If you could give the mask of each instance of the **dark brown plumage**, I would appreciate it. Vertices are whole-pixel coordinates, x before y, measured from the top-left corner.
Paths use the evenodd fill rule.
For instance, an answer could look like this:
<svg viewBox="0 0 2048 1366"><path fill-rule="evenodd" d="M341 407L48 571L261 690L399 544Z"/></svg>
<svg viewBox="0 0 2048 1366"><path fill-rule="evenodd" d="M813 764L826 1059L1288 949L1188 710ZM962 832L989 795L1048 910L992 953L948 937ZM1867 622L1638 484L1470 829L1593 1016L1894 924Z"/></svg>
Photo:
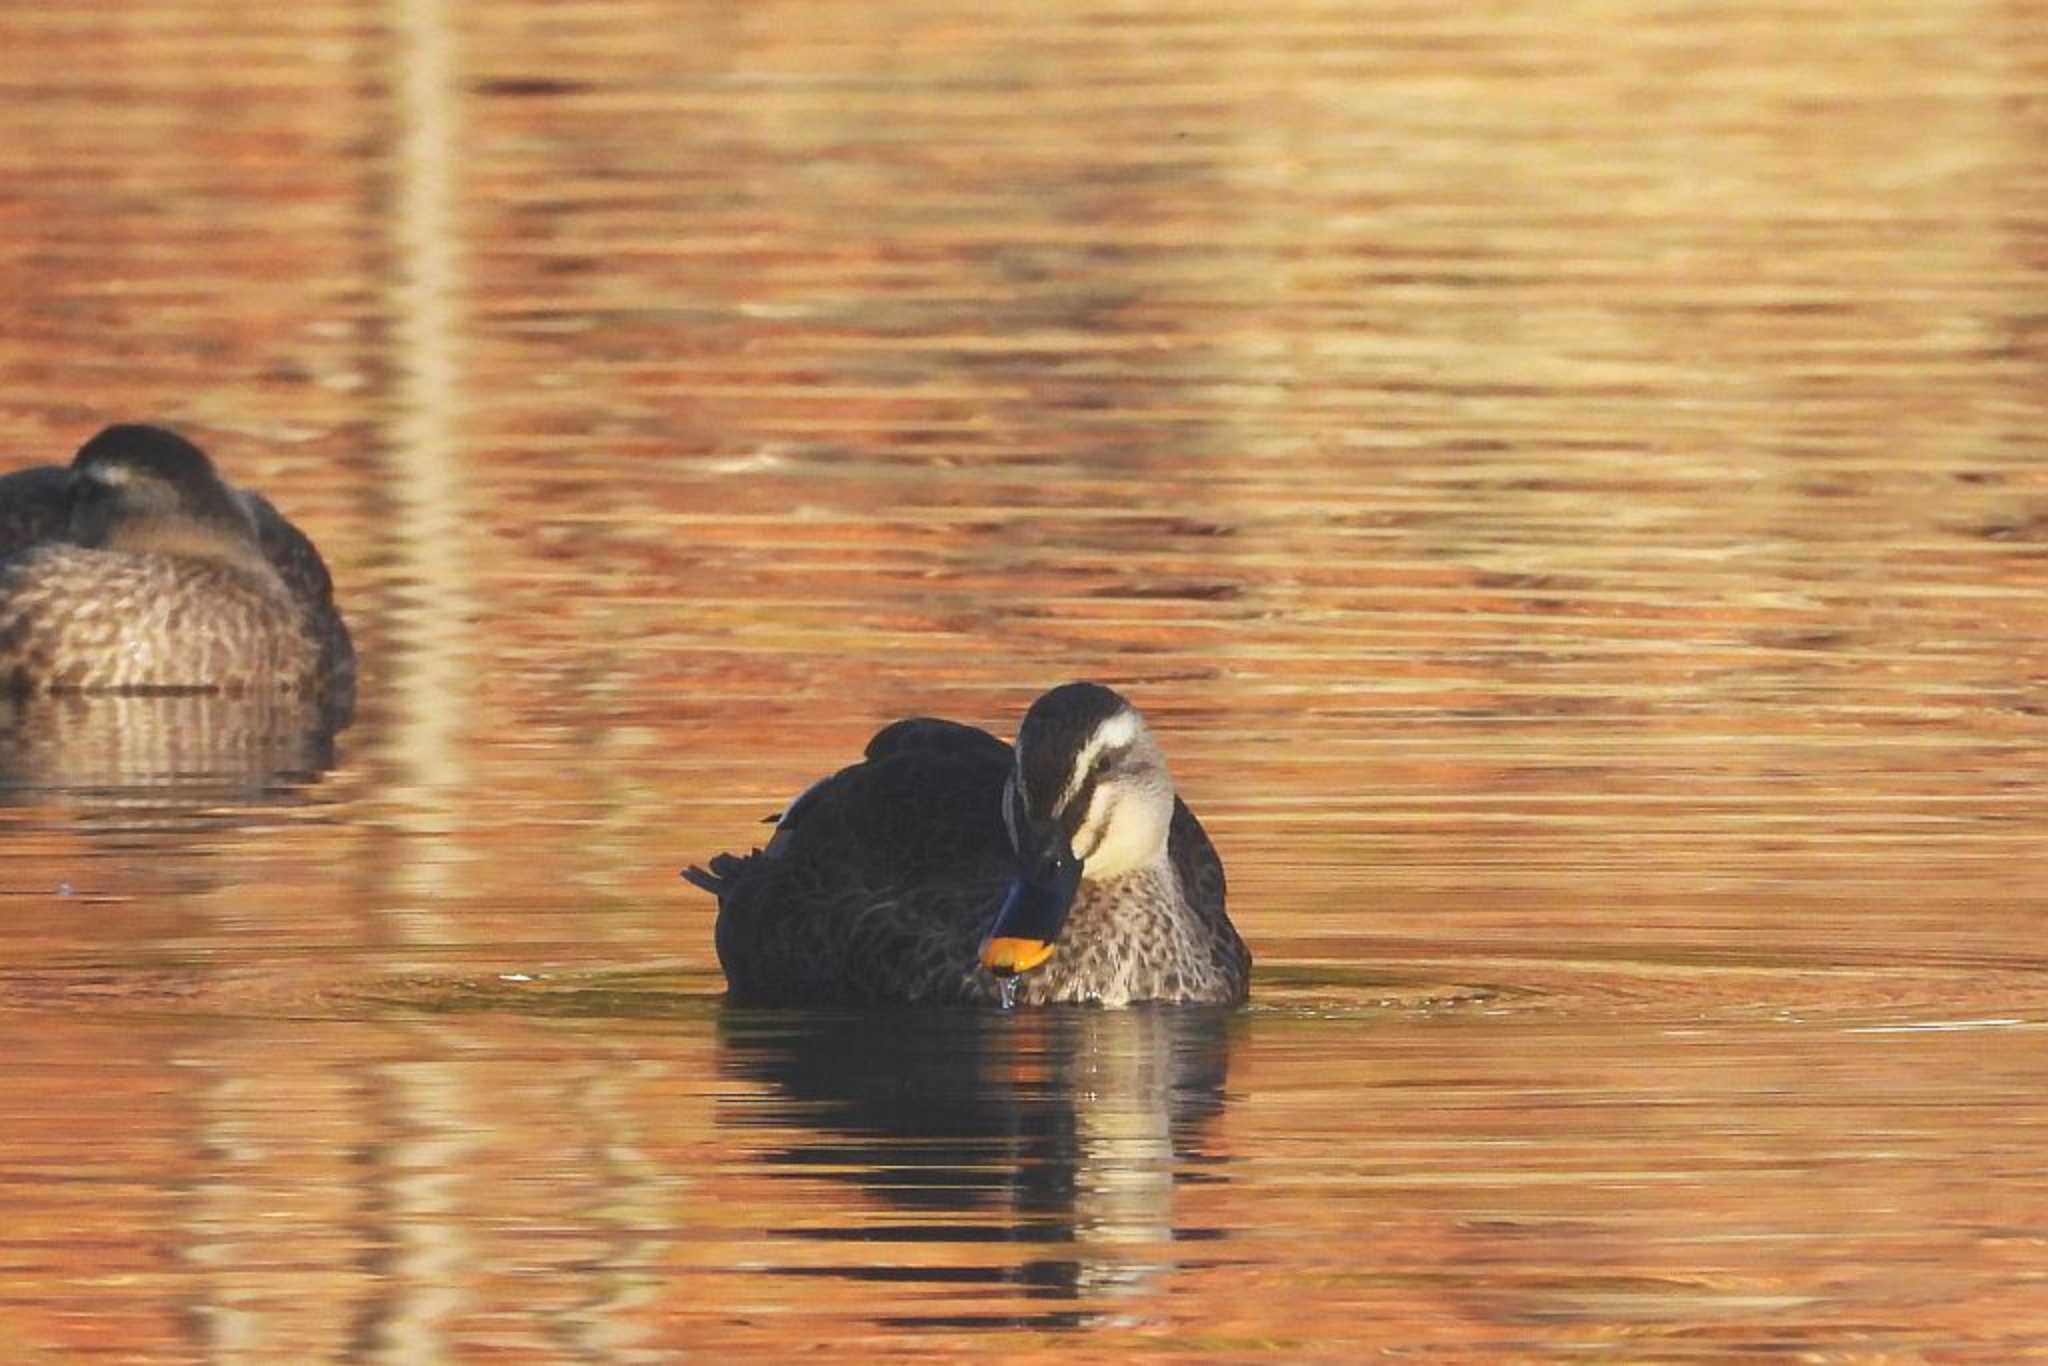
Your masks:
<svg viewBox="0 0 2048 1366"><path fill-rule="evenodd" d="M0 685L17 693L193 691L240 693L275 691L319 698L329 715L343 721L353 706L353 646L333 599L329 573L312 543L262 496L236 489L220 478L203 452L173 432L143 425L109 427L82 447L69 468L35 467L0 478Z"/></svg>
<svg viewBox="0 0 2048 1366"><path fill-rule="evenodd" d="M1097 879L1085 867L1049 960L1011 979L1017 1003L1242 1002L1248 992L1250 956L1225 912L1224 870L1198 820L1173 794L1157 751L1133 708L1105 687L1074 683L1040 698L1019 732L1026 759L1020 765L1011 746L977 728L926 718L896 722L871 739L863 760L812 786L783 813L768 847L745 856L722 854L684 875L719 897L716 946L734 1000L765 1004L998 1003L1002 981L980 964L980 951L1021 863L1003 812L1015 779L1030 820L1053 820L1076 849L1104 847L1117 820L1156 831L1164 846ZM1113 788L1096 809L1097 788Z"/></svg>

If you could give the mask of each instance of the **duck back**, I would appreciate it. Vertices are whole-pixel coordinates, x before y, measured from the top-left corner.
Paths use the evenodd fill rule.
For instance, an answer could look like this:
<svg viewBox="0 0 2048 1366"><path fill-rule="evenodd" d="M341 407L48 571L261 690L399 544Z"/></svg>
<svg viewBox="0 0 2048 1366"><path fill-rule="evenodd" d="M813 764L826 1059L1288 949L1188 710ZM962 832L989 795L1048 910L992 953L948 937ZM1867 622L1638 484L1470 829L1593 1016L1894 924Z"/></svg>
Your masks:
<svg viewBox="0 0 2048 1366"><path fill-rule="evenodd" d="M856 1004L994 1000L995 983L974 968L976 947L1015 867L999 808L1010 748L985 732L947 722L921 719L893 724L870 741L867 758L815 784L783 813L767 849L712 859L706 882L721 896L715 943L734 1000L763 1004Z"/></svg>
<svg viewBox="0 0 2048 1366"><path fill-rule="evenodd" d="M44 465L22 469L0 477L0 561L42 542L60 539L65 531L70 473L60 466Z"/></svg>

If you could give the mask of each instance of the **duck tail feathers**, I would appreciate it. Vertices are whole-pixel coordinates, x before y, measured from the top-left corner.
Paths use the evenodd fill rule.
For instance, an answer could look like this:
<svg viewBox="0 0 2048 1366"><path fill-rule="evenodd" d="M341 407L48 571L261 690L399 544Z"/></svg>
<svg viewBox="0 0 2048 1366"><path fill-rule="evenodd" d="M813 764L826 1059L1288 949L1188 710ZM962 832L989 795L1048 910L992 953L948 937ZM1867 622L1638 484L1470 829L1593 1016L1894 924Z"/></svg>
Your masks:
<svg viewBox="0 0 2048 1366"><path fill-rule="evenodd" d="M729 891L735 878L752 855L742 857L722 852L708 860L708 868L694 864L681 870L680 877L714 896L722 897Z"/></svg>

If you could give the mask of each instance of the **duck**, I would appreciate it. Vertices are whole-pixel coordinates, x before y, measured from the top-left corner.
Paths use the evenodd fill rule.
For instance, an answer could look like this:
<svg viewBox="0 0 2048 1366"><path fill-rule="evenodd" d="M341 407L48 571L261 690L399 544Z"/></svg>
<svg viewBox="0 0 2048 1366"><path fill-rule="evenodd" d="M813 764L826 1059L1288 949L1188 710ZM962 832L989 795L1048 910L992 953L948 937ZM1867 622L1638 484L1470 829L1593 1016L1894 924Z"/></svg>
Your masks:
<svg viewBox="0 0 2048 1366"><path fill-rule="evenodd" d="M775 817L767 844L743 856L725 852L683 870L682 877L718 898L714 940L731 1002L765 1006L1243 1004L1249 994L1251 955L1226 912L1224 867L1204 828L1175 791L1162 750L1139 710L1111 687L1083 681L1056 686L1031 703L1011 744L978 727L926 716L897 721L875 733L859 761L815 782Z"/></svg>
<svg viewBox="0 0 2048 1366"><path fill-rule="evenodd" d="M335 604L331 577L314 543L260 494L232 486L197 445L169 428L128 422L107 427L80 447L68 467L35 466L0 477L0 688L16 694L194 692L295 694L319 698L329 713L345 720L354 703L355 658L350 634Z"/></svg>

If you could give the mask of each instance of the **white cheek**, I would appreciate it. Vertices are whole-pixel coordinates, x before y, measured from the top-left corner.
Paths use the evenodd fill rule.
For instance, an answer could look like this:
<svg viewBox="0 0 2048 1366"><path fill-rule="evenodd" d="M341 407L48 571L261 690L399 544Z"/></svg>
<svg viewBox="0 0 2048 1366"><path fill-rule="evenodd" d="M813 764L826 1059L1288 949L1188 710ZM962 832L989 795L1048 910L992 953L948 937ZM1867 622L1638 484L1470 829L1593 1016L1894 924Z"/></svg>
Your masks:
<svg viewBox="0 0 2048 1366"><path fill-rule="evenodd" d="M1171 816L1171 796L1160 802L1150 791L1128 791L1112 796L1111 785L1103 784L1092 795L1088 813L1077 834L1074 847L1084 860L1084 876L1105 880L1153 864L1163 855Z"/></svg>
<svg viewBox="0 0 2048 1366"><path fill-rule="evenodd" d="M1085 861L1092 862L1097 856L1105 835L1105 825L1110 821L1116 805L1111 797L1109 784L1099 784L1091 795L1087 810L1076 831L1071 848Z"/></svg>

